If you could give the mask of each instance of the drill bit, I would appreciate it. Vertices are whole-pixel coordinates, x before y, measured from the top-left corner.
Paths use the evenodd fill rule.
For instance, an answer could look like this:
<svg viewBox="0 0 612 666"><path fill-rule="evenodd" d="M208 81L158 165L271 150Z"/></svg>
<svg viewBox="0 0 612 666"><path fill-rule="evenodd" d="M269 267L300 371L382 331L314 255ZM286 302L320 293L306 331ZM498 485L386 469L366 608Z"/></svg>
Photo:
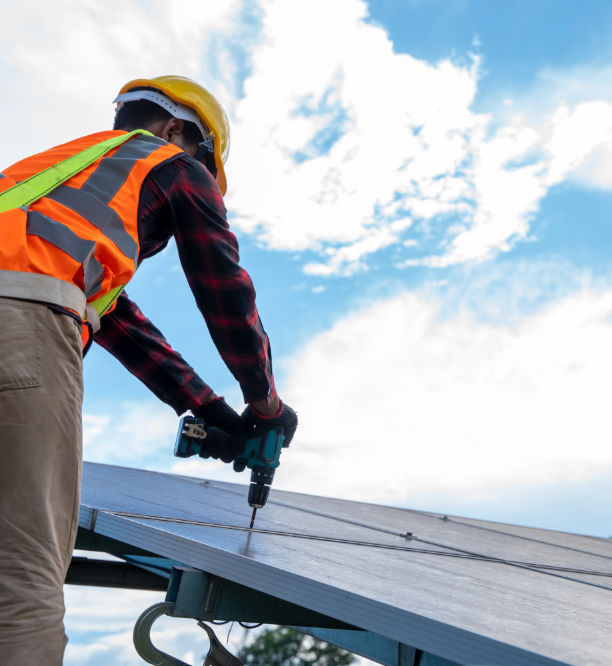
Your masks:
<svg viewBox="0 0 612 666"><path fill-rule="evenodd" d="M257 510L257 507L254 507L253 510L250 525L249 529L252 529L254 524L255 519Z"/></svg>

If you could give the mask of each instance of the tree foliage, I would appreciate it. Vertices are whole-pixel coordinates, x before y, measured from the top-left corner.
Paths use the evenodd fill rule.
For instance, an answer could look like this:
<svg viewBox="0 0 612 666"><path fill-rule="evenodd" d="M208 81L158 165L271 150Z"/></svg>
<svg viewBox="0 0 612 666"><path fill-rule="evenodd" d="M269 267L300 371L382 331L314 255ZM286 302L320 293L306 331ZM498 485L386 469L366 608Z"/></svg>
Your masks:
<svg viewBox="0 0 612 666"><path fill-rule="evenodd" d="M280 627L272 629L267 629L258 634L253 642L241 649L237 656L246 666L348 666L354 663L355 658L352 654L325 642L308 636L288 627Z"/></svg>

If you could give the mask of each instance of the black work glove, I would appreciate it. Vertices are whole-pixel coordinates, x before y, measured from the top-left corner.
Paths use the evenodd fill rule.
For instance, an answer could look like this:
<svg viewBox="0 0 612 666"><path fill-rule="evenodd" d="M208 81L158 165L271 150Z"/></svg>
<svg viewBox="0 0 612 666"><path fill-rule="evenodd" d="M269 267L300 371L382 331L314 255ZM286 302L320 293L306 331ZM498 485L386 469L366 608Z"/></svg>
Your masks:
<svg viewBox="0 0 612 666"><path fill-rule="evenodd" d="M297 413L290 407L281 401L279 411L275 416L269 417L264 416L255 411L250 405L246 407L241 416L242 421L247 430L247 435L251 433L256 427L269 428L280 426L283 428L285 439L282 447L288 447L295 433L298 423Z"/></svg>
<svg viewBox="0 0 612 666"><path fill-rule="evenodd" d="M219 459L226 463L232 462L244 449L246 441L247 430L243 421L239 414L226 403L223 398L216 398L193 410L195 416L204 419L207 425L207 436L203 441L200 457Z"/></svg>

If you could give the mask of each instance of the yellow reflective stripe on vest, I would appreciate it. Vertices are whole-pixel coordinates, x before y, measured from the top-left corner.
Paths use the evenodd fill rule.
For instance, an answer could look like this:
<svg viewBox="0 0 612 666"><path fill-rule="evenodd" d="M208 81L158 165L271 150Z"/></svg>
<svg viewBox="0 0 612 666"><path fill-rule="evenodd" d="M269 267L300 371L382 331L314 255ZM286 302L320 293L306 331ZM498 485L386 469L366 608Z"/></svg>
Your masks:
<svg viewBox="0 0 612 666"><path fill-rule="evenodd" d="M72 210L98 229L115 244L124 256L136 263L138 259L138 244L128 233L120 216L109 204L127 180L137 162L146 158L166 143L161 139L153 136L137 136L126 142L110 155L104 156L80 188L74 188L67 184L61 184L45 196L49 199L55 201Z"/></svg>
<svg viewBox="0 0 612 666"><path fill-rule="evenodd" d="M91 302L90 304L95 310L99 318L100 317L110 310L115 301L117 300L126 287L126 283L115 288L105 295Z"/></svg>
<svg viewBox="0 0 612 666"><path fill-rule="evenodd" d="M113 149L119 146L136 134L152 135L149 131L139 129L119 136L110 138L86 149L40 172L0 193L0 213L28 205L49 193L54 189L92 164Z"/></svg>

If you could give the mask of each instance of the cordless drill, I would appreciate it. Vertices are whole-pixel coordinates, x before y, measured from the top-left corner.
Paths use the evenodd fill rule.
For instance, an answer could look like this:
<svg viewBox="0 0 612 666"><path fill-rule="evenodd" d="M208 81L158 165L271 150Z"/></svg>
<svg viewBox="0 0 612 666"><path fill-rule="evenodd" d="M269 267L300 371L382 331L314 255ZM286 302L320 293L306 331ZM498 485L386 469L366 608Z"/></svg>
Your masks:
<svg viewBox="0 0 612 666"><path fill-rule="evenodd" d="M280 465L280 456L285 439L283 426L257 426L247 441L243 450L234 460L234 469L239 472L248 467L251 471L251 475L248 496L248 503L253 509L250 527L252 529L257 509L266 505L276 468ZM230 434L216 427L208 425L202 418L189 415L181 418L174 450L175 457L185 458L200 454L207 439L209 444L212 440L223 443L230 441Z"/></svg>

